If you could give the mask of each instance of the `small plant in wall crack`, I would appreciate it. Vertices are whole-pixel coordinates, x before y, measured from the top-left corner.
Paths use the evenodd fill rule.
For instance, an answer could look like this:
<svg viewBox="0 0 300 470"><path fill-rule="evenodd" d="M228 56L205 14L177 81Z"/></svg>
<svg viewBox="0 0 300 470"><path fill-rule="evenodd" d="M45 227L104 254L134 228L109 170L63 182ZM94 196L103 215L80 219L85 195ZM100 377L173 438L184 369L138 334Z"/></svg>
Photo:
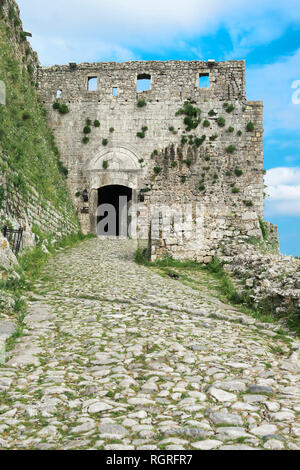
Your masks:
<svg viewBox="0 0 300 470"><path fill-rule="evenodd" d="M173 126L169 126L168 130L174 134L174 135L178 134L178 130L177 132Z"/></svg>
<svg viewBox="0 0 300 470"><path fill-rule="evenodd" d="M234 145L230 145L226 148L226 152L232 154L236 151L236 147Z"/></svg>
<svg viewBox="0 0 300 470"><path fill-rule="evenodd" d="M144 126L142 127L140 132L137 132L137 137L141 138L141 139L145 138L145 133L147 132L148 128L147 126Z"/></svg>
<svg viewBox="0 0 300 470"><path fill-rule="evenodd" d="M243 171L241 169L237 168L235 170L235 175L239 177L243 175Z"/></svg>
<svg viewBox="0 0 300 470"><path fill-rule="evenodd" d="M102 164L102 168L105 170L108 169L109 165L108 161L107 160L103 160Z"/></svg>
<svg viewBox="0 0 300 470"><path fill-rule="evenodd" d="M250 200L244 200L243 203L244 203L246 207L252 207L253 206L253 202Z"/></svg>
<svg viewBox="0 0 300 470"><path fill-rule="evenodd" d="M192 160L190 159L187 159L183 160L183 162L184 163L189 167L192 165Z"/></svg>
<svg viewBox="0 0 300 470"><path fill-rule="evenodd" d="M137 107L142 108L146 106L147 105L147 101L146 103L145 99L139 99L137 102Z"/></svg>
<svg viewBox="0 0 300 470"><path fill-rule="evenodd" d="M175 116L181 115L185 115L184 122L184 123L186 127L186 131L190 131L197 128L201 121L201 110L198 108L194 107L191 103L187 102L185 102L183 108L181 108L176 112Z"/></svg>
<svg viewBox="0 0 300 470"><path fill-rule="evenodd" d="M212 109L208 112L208 115L211 117L216 116L217 113Z"/></svg>
<svg viewBox="0 0 300 470"><path fill-rule="evenodd" d="M253 132L254 130L254 126L253 122L250 121L250 123L249 121L246 127L247 132Z"/></svg>
<svg viewBox="0 0 300 470"><path fill-rule="evenodd" d="M228 103L224 103L223 106L225 110L227 113L231 113L235 108L234 105Z"/></svg>
<svg viewBox="0 0 300 470"><path fill-rule="evenodd" d="M60 103L58 102L54 102L53 105L53 109L58 110L60 114L64 114L62 115L69 113L69 109L67 105L65 104Z"/></svg>
<svg viewBox="0 0 300 470"><path fill-rule="evenodd" d="M226 123L225 119L223 117L219 117L216 121L219 127L225 127Z"/></svg>
<svg viewBox="0 0 300 470"><path fill-rule="evenodd" d="M206 139L206 135L202 135L200 138L198 137L195 138L194 142L194 146L195 148L199 148L203 143Z"/></svg>
<svg viewBox="0 0 300 470"><path fill-rule="evenodd" d="M107 146L108 142L108 139L104 138L102 140L102 144L103 146Z"/></svg>
<svg viewBox="0 0 300 470"><path fill-rule="evenodd" d="M90 134L91 132L91 127L88 125L86 125L83 129L83 133L86 134Z"/></svg>
<svg viewBox="0 0 300 470"><path fill-rule="evenodd" d="M181 144L184 145L188 142L188 140L186 136L182 136L181 139Z"/></svg>
<svg viewBox="0 0 300 470"><path fill-rule="evenodd" d="M161 167L157 167L157 166L153 168L154 173L155 175L159 175L161 173L162 169Z"/></svg>
<svg viewBox="0 0 300 470"><path fill-rule="evenodd" d="M232 192L232 193L236 194L240 192L240 189L238 187L234 186L233 185Z"/></svg>

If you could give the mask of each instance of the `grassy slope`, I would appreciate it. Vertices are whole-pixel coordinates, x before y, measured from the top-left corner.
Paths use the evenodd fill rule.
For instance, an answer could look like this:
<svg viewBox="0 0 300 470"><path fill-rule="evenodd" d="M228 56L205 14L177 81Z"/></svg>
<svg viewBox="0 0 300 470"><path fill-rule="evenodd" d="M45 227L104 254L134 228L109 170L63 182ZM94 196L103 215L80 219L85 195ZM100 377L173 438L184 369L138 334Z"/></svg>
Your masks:
<svg viewBox="0 0 300 470"><path fill-rule="evenodd" d="M159 259L154 262L149 262L146 249L141 246L136 250L135 261L157 271L160 275L167 276L174 274L179 276L178 281L196 290L202 291L206 291L212 295L218 297L222 302L231 304L238 307L239 310L252 316L260 321L275 323L284 320L285 325L296 333L299 338L300 334L300 321L299 308L291 306L291 310L283 314L278 314L271 300L267 298L255 305L251 296L252 292L243 289L237 290L235 285L239 283L231 278L217 258L207 265L191 260L181 261L168 257Z"/></svg>
<svg viewBox="0 0 300 470"><path fill-rule="evenodd" d="M9 187L17 189L25 203L31 192L30 186L34 187L39 194L41 204L46 201L50 201L61 213L68 214L76 224L77 219L69 197L64 174L64 170L61 166L58 159L58 151L55 145L53 137L48 127L46 113L38 99L32 77L32 70L26 66L22 66L16 57L8 36L14 32L4 21L0 19L0 79L6 83L7 107L0 106L0 171L5 174Z"/></svg>

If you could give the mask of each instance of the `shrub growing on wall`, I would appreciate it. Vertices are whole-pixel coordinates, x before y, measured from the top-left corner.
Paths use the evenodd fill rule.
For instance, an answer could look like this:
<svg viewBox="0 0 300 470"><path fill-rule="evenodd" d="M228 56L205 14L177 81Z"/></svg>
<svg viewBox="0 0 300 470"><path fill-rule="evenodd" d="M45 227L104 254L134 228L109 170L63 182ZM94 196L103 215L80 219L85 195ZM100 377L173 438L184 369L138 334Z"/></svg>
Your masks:
<svg viewBox="0 0 300 470"><path fill-rule="evenodd" d="M88 134L91 133L91 129L90 126L86 125L88 126L85 126L83 130L84 134Z"/></svg>
<svg viewBox="0 0 300 470"><path fill-rule="evenodd" d="M53 103L53 109L58 110L60 114L65 114L69 113L69 109L67 105L66 104L62 104L58 102L54 102L56 103Z"/></svg>
<svg viewBox="0 0 300 470"><path fill-rule="evenodd" d="M253 132L254 130L254 126L253 122L250 121L250 123L249 121L246 127L247 132Z"/></svg>
<svg viewBox="0 0 300 470"><path fill-rule="evenodd" d="M198 108L194 107L191 103L187 102L185 102L183 108L181 108L176 112L175 116L181 115L185 115L184 122L184 123L186 127L186 131L190 131L197 128L201 121L200 114L201 116L201 110Z"/></svg>
<svg viewBox="0 0 300 470"><path fill-rule="evenodd" d="M246 205L244 206L251 207L253 206L253 202L249 200L245 200L242 202Z"/></svg>
<svg viewBox="0 0 300 470"><path fill-rule="evenodd" d="M183 162L184 163L189 167L192 165L192 160L190 159L187 159L183 160Z"/></svg>
<svg viewBox="0 0 300 470"><path fill-rule="evenodd" d="M224 105L223 105L227 113L231 113L235 108L232 104L224 103Z"/></svg>
<svg viewBox="0 0 300 470"><path fill-rule="evenodd" d="M243 171L241 169L237 168L235 170L235 175L239 177L243 174Z"/></svg>
<svg viewBox="0 0 300 470"><path fill-rule="evenodd" d="M231 154L235 152L236 148L234 145L230 145L226 148L226 152Z"/></svg>
<svg viewBox="0 0 300 470"><path fill-rule="evenodd" d="M139 99L137 102L137 107L141 108L146 106L147 104L145 100L146 99Z"/></svg>
<svg viewBox="0 0 300 470"><path fill-rule="evenodd" d="M219 127L225 127L226 123L225 119L223 117L219 117L217 120L217 123Z"/></svg>

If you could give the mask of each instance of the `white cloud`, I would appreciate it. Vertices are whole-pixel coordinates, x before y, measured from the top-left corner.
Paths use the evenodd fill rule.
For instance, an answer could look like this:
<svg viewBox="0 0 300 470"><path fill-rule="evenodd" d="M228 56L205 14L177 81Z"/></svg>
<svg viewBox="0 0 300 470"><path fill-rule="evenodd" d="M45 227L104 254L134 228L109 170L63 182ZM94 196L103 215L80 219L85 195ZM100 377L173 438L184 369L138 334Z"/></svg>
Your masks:
<svg viewBox="0 0 300 470"><path fill-rule="evenodd" d="M135 54L129 49L116 44L98 41L96 45L92 48L86 47L83 51L81 42L76 38L73 40L67 37L63 38L49 37L45 35L35 35L31 41L33 48L39 52L39 58L42 63L46 65L61 64L71 62L86 62L105 61L109 60L118 62L134 60L140 60L139 56Z"/></svg>
<svg viewBox="0 0 300 470"><path fill-rule="evenodd" d="M300 216L300 167L294 167L290 168L284 167L279 167L268 170L265 179L265 183L267 186L266 192L268 195L268 199L266 205L266 214L268 217L276 215Z"/></svg>
<svg viewBox="0 0 300 470"><path fill-rule="evenodd" d="M295 184L300 184L300 167L276 167L278 168L273 168L267 171L265 178L265 184L269 186L276 186L284 184L291 186Z"/></svg>
<svg viewBox="0 0 300 470"><path fill-rule="evenodd" d="M76 45L74 54L81 58L84 54L93 56L93 60L101 60L101 48L98 44L109 44L129 50L135 48L143 50L158 51L176 43L180 39L184 41L202 34L212 34L219 26L225 26L230 33L235 50L243 52L256 45L268 42L280 35L288 23L300 20L300 5L298 0L263 0L226 0L184 0L154 0L150 1L136 0L53 0L49 3L38 0L18 0L26 29L32 31L34 36L48 38L50 43L40 45L43 50L41 57L43 63L51 63L53 57L47 55L47 44L51 47L51 38L64 39L67 51L72 52L72 45ZM57 48L57 57L65 62L70 59ZM36 40L34 44L39 45Z"/></svg>
<svg viewBox="0 0 300 470"><path fill-rule="evenodd" d="M300 48L291 56L282 58L281 60L273 64L256 67L249 67L247 71L247 95L248 99L263 99L264 103L265 126L266 136L278 129L286 129L295 131L295 139L299 138L300 104L293 104L293 97L298 90L293 87L300 77Z"/></svg>

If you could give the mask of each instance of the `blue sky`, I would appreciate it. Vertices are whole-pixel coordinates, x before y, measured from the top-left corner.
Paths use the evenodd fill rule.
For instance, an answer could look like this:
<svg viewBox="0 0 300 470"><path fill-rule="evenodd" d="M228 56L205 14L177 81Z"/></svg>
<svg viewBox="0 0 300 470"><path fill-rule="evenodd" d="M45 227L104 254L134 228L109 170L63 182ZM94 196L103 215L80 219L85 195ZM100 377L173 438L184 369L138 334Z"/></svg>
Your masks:
<svg viewBox="0 0 300 470"><path fill-rule="evenodd" d="M246 59L247 70L246 85L248 100L264 100L264 144L267 192L269 196L265 206L265 218L278 225L282 252L300 256L300 0L225 0L184 0L154 0L147 2L140 0L56 0L42 3L38 0L18 0L25 29L33 33L32 44L39 54L42 65L62 64L72 61L81 62L114 60L118 61L133 60L207 60L211 58L219 60Z"/></svg>

